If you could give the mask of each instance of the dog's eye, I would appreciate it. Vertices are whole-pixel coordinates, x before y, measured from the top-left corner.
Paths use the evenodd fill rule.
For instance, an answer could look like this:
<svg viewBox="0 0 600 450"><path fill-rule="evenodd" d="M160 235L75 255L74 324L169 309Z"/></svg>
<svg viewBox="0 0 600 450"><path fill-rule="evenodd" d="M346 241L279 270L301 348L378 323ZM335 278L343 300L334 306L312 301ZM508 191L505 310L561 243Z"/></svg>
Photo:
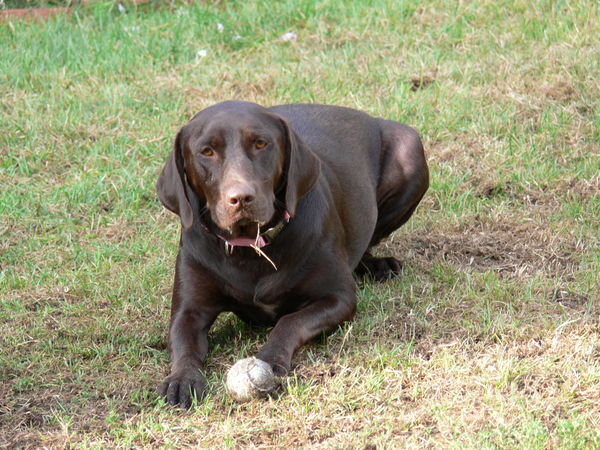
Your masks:
<svg viewBox="0 0 600 450"><path fill-rule="evenodd" d="M254 144L256 149L261 149L265 148L268 144L265 140L261 139L257 139Z"/></svg>
<svg viewBox="0 0 600 450"><path fill-rule="evenodd" d="M203 155L209 157L214 155L214 150L209 147L205 147L201 149L200 152Z"/></svg>

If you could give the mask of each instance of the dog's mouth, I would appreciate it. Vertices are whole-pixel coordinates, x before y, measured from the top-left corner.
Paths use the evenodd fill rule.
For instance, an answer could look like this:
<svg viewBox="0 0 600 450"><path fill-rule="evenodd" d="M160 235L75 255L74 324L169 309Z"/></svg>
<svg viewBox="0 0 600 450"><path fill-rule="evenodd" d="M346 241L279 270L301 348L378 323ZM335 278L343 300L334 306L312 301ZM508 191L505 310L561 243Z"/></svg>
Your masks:
<svg viewBox="0 0 600 450"><path fill-rule="evenodd" d="M254 245L261 246L261 226L265 224L263 223L246 219L241 219L225 230L224 229L222 237L231 245L236 246L249 246Z"/></svg>

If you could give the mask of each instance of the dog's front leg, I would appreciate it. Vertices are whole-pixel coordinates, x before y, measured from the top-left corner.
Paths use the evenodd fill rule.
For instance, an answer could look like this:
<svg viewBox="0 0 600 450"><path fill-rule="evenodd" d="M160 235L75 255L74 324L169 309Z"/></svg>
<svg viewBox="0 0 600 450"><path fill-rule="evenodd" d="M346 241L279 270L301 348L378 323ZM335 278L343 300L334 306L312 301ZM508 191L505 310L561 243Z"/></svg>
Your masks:
<svg viewBox="0 0 600 450"><path fill-rule="evenodd" d="M169 404L186 408L190 406L194 395L199 398L203 396L206 386L205 378L201 371L204 360L208 352L208 331L218 315L222 310L216 299L217 295L209 278L201 270L185 259L181 252L177 258L169 335L169 346L171 354L172 367L170 375L164 380L159 389L159 395L163 396Z"/></svg>
<svg viewBox="0 0 600 450"><path fill-rule="evenodd" d="M345 290L327 294L303 308L293 313L283 316L277 323L271 332L267 342L259 352L257 358L269 363L276 375L283 376L290 370L292 357L299 348L315 337L322 333L333 329L345 321L352 320L356 307L356 297L353 285Z"/></svg>

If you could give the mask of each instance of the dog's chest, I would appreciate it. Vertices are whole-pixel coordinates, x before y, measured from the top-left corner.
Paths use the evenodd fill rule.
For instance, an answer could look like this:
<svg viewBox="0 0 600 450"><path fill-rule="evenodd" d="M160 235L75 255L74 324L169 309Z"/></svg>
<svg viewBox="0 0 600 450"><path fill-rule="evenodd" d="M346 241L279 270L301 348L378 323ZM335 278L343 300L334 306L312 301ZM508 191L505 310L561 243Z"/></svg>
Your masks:
<svg viewBox="0 0 600 450"><path fill-rule="evenodd" d="M280 284L277 279L266 277L255 279L248 277L241 283L233 283L225 281L222 285L223 293L229 298L231 310L247 321L268 324L272 324L284 313L289 312L295 302L288 287Z"/></svg>
<svg viewBox="0 0 600 450"><path fill-rule="evenodd" d="M267 301L256 293L256 289L250 290L241 290L233 286L226 286L225 293L235 305L251 310L256 310L268 315L274 317L280 309L281 305L284 301L282 296L278 296L274 299L270 299Z"/></svg>
<svg viewBox="0 0 600 450"><path fill-rule="evenodd" d="M278 314L280 309L279 305L267 304L258 303L254 303L253 306L256 312L260 313L261 317L262 316L268 317L269 320L274 320L278 318L279 314Z"/></svg>
<svg viewBox="0 0 600 450"><path fill-rule="evenodd" d="M282 314L282 303L278 302L272 303L262 303L257 299L246 297L237 298L233 296L230 296L231 302L230 307L231 311L247 322L263 325L274 325Z"/></svg>

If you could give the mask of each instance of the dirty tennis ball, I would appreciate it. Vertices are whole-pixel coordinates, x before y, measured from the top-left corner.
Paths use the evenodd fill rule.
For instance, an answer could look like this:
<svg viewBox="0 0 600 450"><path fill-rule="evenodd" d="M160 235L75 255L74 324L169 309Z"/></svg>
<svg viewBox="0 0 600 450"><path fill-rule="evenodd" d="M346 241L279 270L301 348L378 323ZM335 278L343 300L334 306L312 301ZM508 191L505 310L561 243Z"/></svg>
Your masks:
<svg viewBox="0 0 600 450"><path fill-rule="evenodd" d="M226 382L227 391L232 398L241 403L246 402L252 399L265 397L277 387L277 379L268 363L254 357L238 360L230 369L227 375Z"/></svg>

